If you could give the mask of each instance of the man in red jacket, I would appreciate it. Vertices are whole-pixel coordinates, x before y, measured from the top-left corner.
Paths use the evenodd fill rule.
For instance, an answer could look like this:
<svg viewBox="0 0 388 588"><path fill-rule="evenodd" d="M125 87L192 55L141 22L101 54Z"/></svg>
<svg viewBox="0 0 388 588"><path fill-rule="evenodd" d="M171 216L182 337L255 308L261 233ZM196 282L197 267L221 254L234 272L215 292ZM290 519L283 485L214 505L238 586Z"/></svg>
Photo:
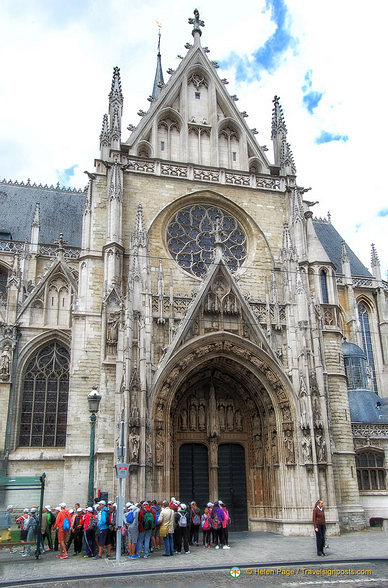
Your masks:
<svg viewBox="0 0 388 588"><path fill-rule="evenodd" d="M56 519L55 525L58 530L58 541L60 548L60 552L57 557L64 559L68 558L68 554L66 548L65 541L66 543L66 536L71 526L71 516L68 510L66 510L66 506L65 502L60 504L61 509ZM63 529L64 522L66 518L68 521L68 530Z"/></svg>

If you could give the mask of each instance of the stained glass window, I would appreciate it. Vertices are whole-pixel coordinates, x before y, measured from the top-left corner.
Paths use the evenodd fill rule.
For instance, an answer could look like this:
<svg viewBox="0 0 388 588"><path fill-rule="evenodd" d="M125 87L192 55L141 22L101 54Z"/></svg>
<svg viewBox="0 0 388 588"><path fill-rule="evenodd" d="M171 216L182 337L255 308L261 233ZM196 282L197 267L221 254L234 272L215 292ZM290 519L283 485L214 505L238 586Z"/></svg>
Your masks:
<svg viewBox="0 0 388 588"><path fill-rule="evenodd" d="M66 439L69 381L69 366L70 356L68 350L58 343L54 342L40 350L28 364L23 380L23 392L19 440L19 446L64 446Z"/></svg>
<svg viewBox="0 0 388 588"><path fill-rule="evenodd" d="M370 370L371 382L371 389L376 391L376 377L372 343L369 319L368 309L366 305L362 302L358 304L358 311L361 329L362 345L363 350L366 356L368 364Z"/></svg>
<svg viewBox="0 0 388 588"><path fill-rule="evenodd" d="M234 272L240 267L247 257L247 240L245 232L239 223L231 214L220 208L209 205L202 204L189 206L178 211L169 222L167 229L167 245L170 253L182 268L198 277L203 277L206 273L214 258L216 230L216 225L220 228L217 232L222 246L223 256L230 270Z"/></svg>

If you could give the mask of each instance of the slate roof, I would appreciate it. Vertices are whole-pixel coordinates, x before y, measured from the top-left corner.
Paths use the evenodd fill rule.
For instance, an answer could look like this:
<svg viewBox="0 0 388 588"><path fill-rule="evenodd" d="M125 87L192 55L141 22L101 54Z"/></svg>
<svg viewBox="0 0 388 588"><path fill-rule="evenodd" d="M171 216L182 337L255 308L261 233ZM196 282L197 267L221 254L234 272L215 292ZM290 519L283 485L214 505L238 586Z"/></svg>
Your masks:
<svg viewBox="0 0 388 588"><path fill-rule="evenodd" d="M76 247L81 247L81 238L82 218L85 196L84 192L57 187L48 187L29 185L22 185L15 183L0 182L0 232L10 232L14 241L23 241L27 238L30 242L31 230L31 224L33 220L36 203L40 202L40 230L39 243L44 244L51 244L58 239L60 233L63 233L63 238L67 241L69 246Z"/></svg>
<svg viewBox="0 0 388 588"><path fill-rule="evenodd" d="M337 273L342 274L342 266L341 262L342 250L342 245L343 239L331 223L326 221L314 219L313 222L316 233L329 258L336 268ZM354 276L374 277L362 263L350 248L346 245L350 263L351 273Z"/></svg>

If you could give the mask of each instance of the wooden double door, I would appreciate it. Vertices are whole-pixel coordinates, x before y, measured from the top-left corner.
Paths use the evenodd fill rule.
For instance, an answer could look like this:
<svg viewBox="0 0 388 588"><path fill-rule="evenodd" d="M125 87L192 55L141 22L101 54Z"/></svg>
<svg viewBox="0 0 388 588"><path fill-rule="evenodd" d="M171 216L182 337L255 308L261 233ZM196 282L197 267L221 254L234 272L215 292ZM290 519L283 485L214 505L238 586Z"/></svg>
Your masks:
<svg viewBox="0 0 388 588"><path fill-rule="evenodd" d="M228 508L232 521L230 531L244 531L248 529L246 480L245 451L243 446L237 443L223 443L218 446L217 477L217 489L211 487L213 478L209 474L209 460L209 450L206 444L198 443L184 443L179 450L179 499L188 504L194 499L202 510L212 497L217 492L215 499L222 500Z"/></svg>

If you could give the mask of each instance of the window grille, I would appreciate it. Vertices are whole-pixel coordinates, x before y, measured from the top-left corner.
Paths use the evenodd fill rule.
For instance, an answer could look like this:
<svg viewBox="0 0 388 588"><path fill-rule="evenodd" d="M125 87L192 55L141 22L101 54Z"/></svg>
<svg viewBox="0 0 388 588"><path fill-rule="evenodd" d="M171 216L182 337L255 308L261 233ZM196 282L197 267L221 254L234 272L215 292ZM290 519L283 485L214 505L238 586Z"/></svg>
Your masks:
<svg viewBox="0 0 388 588"><path fill-rule="evenodd" d="M58 343L54 342L39 351L28 365L23 378L23 390L19 442L19 446L64 446L66 439L69 381L69 368L70 356L68 350Z"/></svg>
<svg viewBox="0 0 388 588"><path fill-rule="evenodd" d="M183 269L198 277L203 277L206 273L214 258L216 232L221 243L224 259L230 270L234 272L243 264L247 255L247 238L243 229L236 219L229 213L217 207L205 204L188 206L178 211L169 222L167 229L167 245L171 255Z"/></svg>
<svg viewBox="0 0 388 588"><path fill-rule="evenodd" d="M376 382L376 377L372 343L368 309L366 305L362 302L358 304L358 312L361 330L362 343L362 347L366 356L371 378L371 384L370 388L374 391L378 390L377 389Z"/></svg>
<svg viewBox="0 0 388 588"><path fill-rule="evenodd" d="M370 452L371 451L363 451L356 454L356 461L358 485L360 490L386 490L385 472L384 465L384 458L382 454Z"/></svg>

